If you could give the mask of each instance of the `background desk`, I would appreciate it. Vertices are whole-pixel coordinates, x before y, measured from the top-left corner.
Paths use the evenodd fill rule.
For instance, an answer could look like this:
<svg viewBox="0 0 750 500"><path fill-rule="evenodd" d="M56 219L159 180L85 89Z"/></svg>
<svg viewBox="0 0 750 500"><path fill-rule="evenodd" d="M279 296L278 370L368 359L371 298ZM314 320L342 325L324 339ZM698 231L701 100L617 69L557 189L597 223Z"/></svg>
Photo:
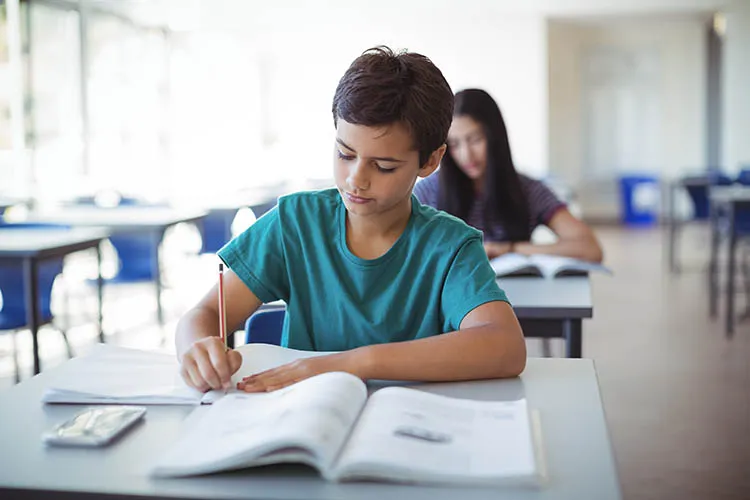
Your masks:
<svg viewBox="0 0 750 500"><path fill-rule="evenodd" d="M319 478L313 470L300 466L276 466L187 479L152 479L145 474L149 466L182 432L181 423L193 411L204 412L206 407L149 407L145 422L107 449L45 449L40 437L44 431L80 411L81 405L41 405L40 398L43 390L68 363L23 382L0 395L0 486L0 497L6 500L19 498L52 499L132 498L166 499L170 498L201 499L348 499L391 500L494 499L618 500L621 495L602 407L594 366L592 360L546 359L528 359L527 369L519 379L419 385L422 390L453 396L490 400L511 400L525 395L530 407L540 411L550 483L542 489L456 487L446 488L370 483L329 483Z"/></svg>
<svg viewBox="0 0 750 500"><path fill-rule="evenodd" d="M46 259L62 257L71 253L91 248L97 250L98 270L97 288L98 292L98 324L100 341L104 341L102 326L102 290L100 242L109 236L108 231L93 229L82 228L78 229L3 229L0 233L0 259L17 261L24 269L24 279L26 286L25 304L28 318L28 325L31 331L33 343L34 374L39 373L41 368L39 358L38 331L40 320L38 308L39 296L37 287L39 262Z"/></svg>
<svg viewBox="0 0 750 500"><path fill-rule="evenodd" d="M498 278L498 285L505 291L522 326L526 337L551 338L564 338L566 342L566 356L570 358L582 358L582 319L593 317L593 306L589 276L572 276L549 279L527 276ZM261 305L262 310L282 309L286 306L281 300Z"/></svg>
<svg viewBox="0 0 750 500"><path fill-rule="evenodd" d="M91 226L107 228L112 234L131 233L151 234L157 243L154 247L153 262L157 304L157 315L160 326L164 326L164 316L161 299L162 285L159 252L159 244L168 228L180 223L192 223L200 221L207 213L201 210L181 210L165 208L128 207L108 208L87 207L85 208L66 208L53 212L32 214L28 221L33 222L58 223L74 226Z"/></svg>
<svg viewBox="0 0 750 500"><path fill-rule="evenodd" d="M750 187L742 186L722 186L713 188L709 191L711 232L711 247L709 271L710 316L716 318L718 307L718 256L720 241L720 218L725 217L728 222L727 269L726 298L726 336L732 336L734 331L734 315L735 275L736 267L735 252L738 240L737 219L738 212L742 211L746 213L750 210Z"/></svg>
<svg viewBox="0 0 750 500"><path fill-rule="evenodd" d="M526 337L554 338L558 337L566 339L566 357L579 359L582 355L582 319L593 317L593 307L590 280L589 276L569 276L552 279L537 277L506 277L497 279L499 286L505 291L522 326Z"/></svg>

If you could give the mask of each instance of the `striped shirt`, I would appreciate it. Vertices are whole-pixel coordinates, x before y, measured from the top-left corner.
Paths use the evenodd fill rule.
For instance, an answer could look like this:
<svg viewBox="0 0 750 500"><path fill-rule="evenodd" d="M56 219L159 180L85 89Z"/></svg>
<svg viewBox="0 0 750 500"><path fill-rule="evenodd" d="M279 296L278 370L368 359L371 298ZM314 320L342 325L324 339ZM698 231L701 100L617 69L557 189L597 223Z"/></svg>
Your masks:
<svg viewBox="0 0 750 500"><path fill-rule="evenodd" d="M529 206L530 215L529 226L530 234L538 225L547 225L555 213L560 209L567 207L548 187L541 182L519 173L520 182ZM482 200L476 199L472 205L466 223L482 231L486 241L495 241L500 242L508 240L505 228L502 222L495 217L491 217L489 228L485 228L482 213ZM422 204L437 208L439 195L439 171L415 184L414 193Z"/></svg>

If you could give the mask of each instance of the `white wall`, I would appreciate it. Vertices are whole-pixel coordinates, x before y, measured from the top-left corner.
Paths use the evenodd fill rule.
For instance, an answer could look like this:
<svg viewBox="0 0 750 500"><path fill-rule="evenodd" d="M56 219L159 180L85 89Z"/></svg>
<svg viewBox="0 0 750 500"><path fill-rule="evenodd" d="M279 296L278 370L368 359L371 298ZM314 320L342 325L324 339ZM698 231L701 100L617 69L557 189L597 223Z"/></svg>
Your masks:
<svg viewBox="0 0 750 500"><path fill-rule="evenodd" d="M265 152L261 155L248 153L246 177L254 168L273 169L275 174L294 171L296 176L330 176L333 132L331 102L336 85L351 61L367 48L381 44L423 53L432 59L443 72L454 91L469 87L483 87L496 98L506 118L515 160L521 169L539 176L547 171L547 56L546 23L541 15L506 15L494 12L489 1L478 2L459 12L452 3L439 2L427 13L423 7L412 8L406 3L396 11L379 4L360 4L353 6L343 3L292 1L264 4L239 27L233 26L231 32L236 42L249 56L238 64L255 61L259 75L261 98L261 142Z"/></svg>
<svg viewBox="0 0 750 500"><path fill-rule="evenodd" d="M550 172L563 178L575 187L581 196L582 209L587 216L608 218L617 216L619 204L615 183L618 173L614 169L610 178L593 181L585 170L586 157L584 120L585 98L583 94L582 63L586 53L597 48L610 48L626 50L646 49L656 52L660 61L658 89L659 105L662 115L660 127L661 147L658 153L661 167L656 174L663 178L674 178L687 169L702 169L705 161L705 119L706 93L705 21L702 16L682 17L674 19L662 18L580 22L550 21L549 26L549 146Z"/></svg>
<svg viewBox="0 0 750 500"><path fill-rule="evenodd" d="M723 117L722 164L731 172L737 171L743 163L750 169L750 2L746 0L736 2L726 10L726 32L724 41L722 81L723 101L722 111Z"/></svg>

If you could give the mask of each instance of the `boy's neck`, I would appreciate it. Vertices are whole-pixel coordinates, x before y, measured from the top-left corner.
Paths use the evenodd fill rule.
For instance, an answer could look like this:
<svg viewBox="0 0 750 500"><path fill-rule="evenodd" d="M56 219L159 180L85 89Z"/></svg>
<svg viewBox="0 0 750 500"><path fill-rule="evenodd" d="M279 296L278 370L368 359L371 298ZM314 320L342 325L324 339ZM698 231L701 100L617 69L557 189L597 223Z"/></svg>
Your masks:
<svg viewBox="0 0 750 500"><path fill-rule="evenodd" d="M403 233L408 223L412 211L411 198L407 198L406 202L395 207L388 212L377 216L361 217L347 212L346 227L346 240L351 252L362 258L373 259L385 254Z"/></svg>

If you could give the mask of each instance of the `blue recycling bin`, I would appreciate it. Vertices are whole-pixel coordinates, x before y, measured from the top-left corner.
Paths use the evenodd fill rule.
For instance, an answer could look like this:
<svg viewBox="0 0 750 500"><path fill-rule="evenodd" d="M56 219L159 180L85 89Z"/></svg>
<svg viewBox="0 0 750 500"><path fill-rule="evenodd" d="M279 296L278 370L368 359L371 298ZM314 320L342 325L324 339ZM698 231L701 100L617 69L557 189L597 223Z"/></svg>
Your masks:
<svg viewBox="0 0 750 500"><path fill-rule="evenodd" d="M650 226L656 224L658 215L660 199L659 181L657 177L646 175L625 175L620 177L621 211L621 220L623 224L630 226Z"/></svg>

